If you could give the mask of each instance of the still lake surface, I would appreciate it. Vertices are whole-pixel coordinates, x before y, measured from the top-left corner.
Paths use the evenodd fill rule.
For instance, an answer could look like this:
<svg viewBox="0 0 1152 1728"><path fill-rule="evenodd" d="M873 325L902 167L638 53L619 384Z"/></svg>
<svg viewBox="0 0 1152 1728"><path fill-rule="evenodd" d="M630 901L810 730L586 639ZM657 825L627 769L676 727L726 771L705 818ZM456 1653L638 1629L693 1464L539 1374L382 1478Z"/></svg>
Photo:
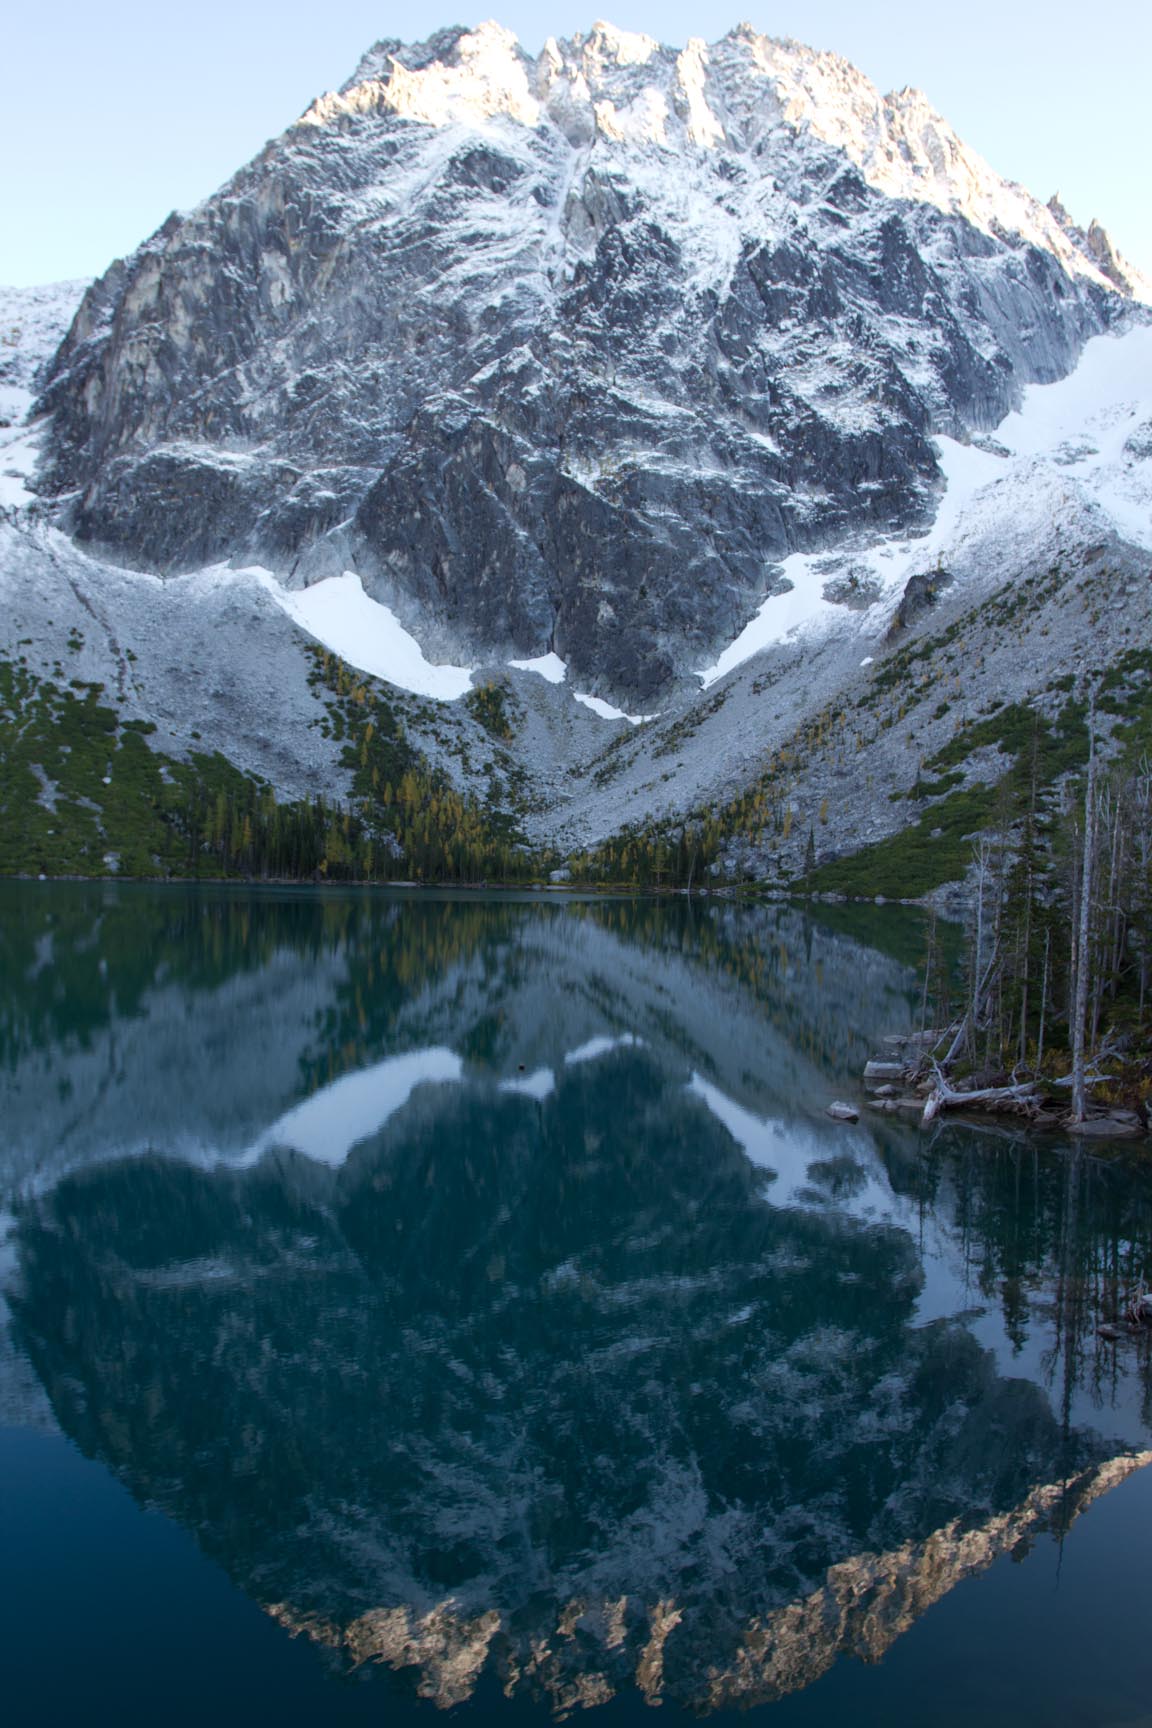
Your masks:
<svg viewBox="0 0 1152 1728"><path fill-rule="evenodd" d="M802 912L732 903L0 883L0 1694L6 1724L404 1724L541 1724L571 1714L603 1726L751 1716L759 1724L1068 1724L1136 1728L1151 1723L1152 1381L1147 1343L1101 1341L1098 1321L1152 1271L1152 1177L1136 1168L997 1132L946 1125L928 1139L900 1118L831 1123L825 1104L856 1095L862 1062L918 1016L919 924L899 908Z"/></svg>

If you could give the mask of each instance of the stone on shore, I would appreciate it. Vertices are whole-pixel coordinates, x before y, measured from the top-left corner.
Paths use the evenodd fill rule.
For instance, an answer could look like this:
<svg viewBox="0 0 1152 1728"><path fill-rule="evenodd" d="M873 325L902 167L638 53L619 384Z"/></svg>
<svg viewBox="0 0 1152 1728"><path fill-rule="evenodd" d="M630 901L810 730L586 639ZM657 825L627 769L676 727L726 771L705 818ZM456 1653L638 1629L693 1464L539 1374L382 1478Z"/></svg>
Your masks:
<svg viewBox="0 0 1152 1728"><path fill-rule="evenodd" d="M886 1083L902 1081L904 1074L904 1063L878 1060L870 1060L865 1066L863 1077L865 1085L876 1087Z"/></svg>
<svg viewBox="0 0 1152 1728"><path fill-rule="evenodd" d="M1140 1127L1132 1123L1116 1120L1110 1117L1090 1118L1082 1122L1070 1122L1065 1124L1066 1132L1081 1138L1097 1140L1106 1140L1132 1138L1140 1136L1142 1131Z"/></svg>

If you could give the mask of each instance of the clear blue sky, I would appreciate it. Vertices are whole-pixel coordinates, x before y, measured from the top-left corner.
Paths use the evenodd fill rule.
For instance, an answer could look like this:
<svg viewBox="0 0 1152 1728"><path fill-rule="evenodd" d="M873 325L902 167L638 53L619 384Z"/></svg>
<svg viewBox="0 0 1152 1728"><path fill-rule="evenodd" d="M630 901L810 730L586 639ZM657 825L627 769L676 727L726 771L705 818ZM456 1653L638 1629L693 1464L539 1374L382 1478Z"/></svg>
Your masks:
<svg viewBox="0 0 1152 1728"><path fill-rule="evenodd" d="M0 181L0 283L23 284L94 274L145 238L173 208L188 208L207 195L299 114L314 96L345 81L366 46L385 35L418 40L443 24L495 16L535 51L549 34L572 34L600 17L678 45L694 34L713 40L744 18L761 30L838 51L885 89L919 85L965 139L999 170L1045 198L1057 189L1078 221L1100 218L1128 257L1152 273L1152 156L1148 117L1152 99L1152 4L1147 0L1047 0L963 0L946 7L917 0L785 0L717 6L713 0L591 0L581 7L559 0L532 6L513 0L464 13L450 0L430 7L365 0L201 0L187 7L158 0L45 0L8 9L0 52L0 96L7 141Z"/></svg>

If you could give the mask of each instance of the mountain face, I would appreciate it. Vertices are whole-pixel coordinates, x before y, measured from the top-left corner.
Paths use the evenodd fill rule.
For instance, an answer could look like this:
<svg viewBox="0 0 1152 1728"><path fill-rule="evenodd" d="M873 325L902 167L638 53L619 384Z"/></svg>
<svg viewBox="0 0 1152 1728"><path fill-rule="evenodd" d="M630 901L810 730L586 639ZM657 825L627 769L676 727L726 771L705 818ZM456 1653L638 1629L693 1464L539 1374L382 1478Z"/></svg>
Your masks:
<svg viewBox="0 0 1152 1728"><path fill-rule="evenodd" d="M936 892L963 878L975 833L1017 769L1011 717L1027 711L1052 748L1045 795L1058 794L1079 691L1104 674L1131 744L1152 714L1152 661L1146 643L1152 527L1152 290L1101 230L997 177L914 91L884 97L840 58L741 30L677 51L603 25L532 58L494 24L372 48L343 91L323 97L220 192L90 286L0 293L0 635L0 869L47 874L234 868L224 825L206 842L196 811L223 798L235 817L326 800L338 857L356 816L361 875L496 875L476 857L642 882L635 842L676 854L678 880L706 877L790 887L811 864L854 867L817 887L902 897ZM432 866L422 823L434 805L447 838Z"/></svg>
<svg viewBox="0 0 1152 1728"><path fill-rule="evenodd" d="M349 570L444 657L561 656L588 688L644 703L720 653L779 584L788 556L926 530L943 489L937 435L968 442L1019 406L1024 387L1065 377L1089 338L1120 325L1147 289L1095 224L1087 230L993 174L914 90L883 97L843 60L740 28L710 47L695 39L681 52L603 25L530 57L505 29L444 30L418 46L378 43L339 93L323 97L211 200L165 227L90 289L44 381L39 409L49 422L39 485L74 538L115 562L172 576L223 560L264 566L292 588Z"/></svg>

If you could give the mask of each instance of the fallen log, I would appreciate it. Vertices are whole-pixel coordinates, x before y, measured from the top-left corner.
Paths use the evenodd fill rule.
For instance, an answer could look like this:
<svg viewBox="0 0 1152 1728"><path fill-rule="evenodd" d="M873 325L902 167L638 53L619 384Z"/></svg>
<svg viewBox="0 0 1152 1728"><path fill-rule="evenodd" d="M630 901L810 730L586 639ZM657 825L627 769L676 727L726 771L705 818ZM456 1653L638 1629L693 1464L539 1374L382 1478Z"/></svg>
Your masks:
<svg viewBox="0 0 1152 1728"><path fill-rule="evenodd" d="M937 1069L936 1083L925 1104L921 1120L921 1128L929 1127L943 1108L968 1108L975 1104L1026 1103L1037 1098L1037 1090L1034 1082L1022 1082L1006 1086L982 1088L970 1091L963 1091L950 1086L942 1073Z"/></svg>

